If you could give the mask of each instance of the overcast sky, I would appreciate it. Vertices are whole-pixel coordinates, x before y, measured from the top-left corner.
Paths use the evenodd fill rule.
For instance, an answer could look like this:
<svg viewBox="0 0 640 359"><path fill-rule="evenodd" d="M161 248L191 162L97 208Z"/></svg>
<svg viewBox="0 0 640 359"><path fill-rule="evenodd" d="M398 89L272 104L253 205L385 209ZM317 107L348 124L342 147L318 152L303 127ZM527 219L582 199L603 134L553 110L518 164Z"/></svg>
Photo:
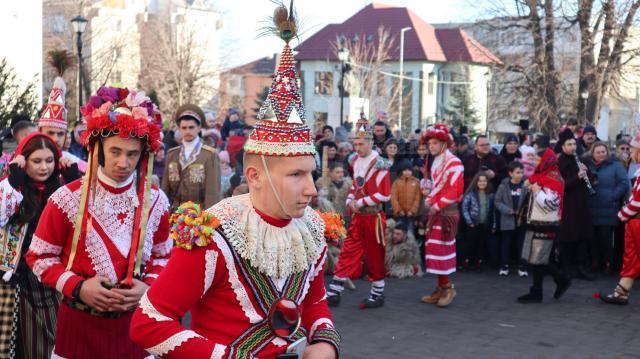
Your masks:
<svg viewBox="0 0 640 359"><path fill-rule="evenodd" d="M272 13L275 6L270 0L220 0L215 2L223 14L225 48L223 61L229 66L237 66L280 51L283 45L282 41L272 37L255 38L259 28L263 27L262 21ZM330 23L341 23L371 2L370 0L296 0L294 4L303 22L303 40ZM470 0L383 0L374 2L393 6L408 7L424 20L429 23L455 22L470 21L479 16L477 8L470 6ZM290 0L284 0L288 4Z"/></svg>

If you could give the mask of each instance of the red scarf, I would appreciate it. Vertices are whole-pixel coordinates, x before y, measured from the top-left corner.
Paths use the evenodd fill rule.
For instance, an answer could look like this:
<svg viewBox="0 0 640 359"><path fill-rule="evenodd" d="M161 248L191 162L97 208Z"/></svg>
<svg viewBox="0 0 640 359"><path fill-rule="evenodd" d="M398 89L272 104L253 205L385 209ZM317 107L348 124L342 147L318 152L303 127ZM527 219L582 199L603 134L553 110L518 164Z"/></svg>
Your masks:
<svg viewBox="0 0 640 359"><path fill-rule="evenodd" d="M557 164L557 158L553 151L549 148L547 148L542 156L540 162L536 167L532 176L528 179L531 184L536 183L544 189L547 188L556 192L559 196L561 200L561 208L564 194L564 181L559 171Z"/></svg>

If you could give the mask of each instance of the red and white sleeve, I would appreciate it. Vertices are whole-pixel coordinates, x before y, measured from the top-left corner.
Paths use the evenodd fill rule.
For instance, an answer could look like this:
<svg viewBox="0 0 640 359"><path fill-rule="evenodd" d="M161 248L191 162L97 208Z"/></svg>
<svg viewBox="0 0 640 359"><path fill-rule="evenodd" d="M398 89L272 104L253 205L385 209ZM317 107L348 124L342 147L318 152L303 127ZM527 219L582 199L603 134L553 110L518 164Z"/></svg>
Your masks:
<svg viewBox="0 0 640 359"><path fill-rule="evenodd" d="M44 284L56 289L67 297L72 297L73 290L78 283L84 279L82 276L77 275L71 271L67 271L65 264L62 263L61 257L63 249L67 241L70 241L73 235L73 226L66 215L50 197L42 213L37 227L32 238L32 241L26 255L26 262L38 279Z"/></svg>
<svg viewBox="0 0 640 359"><path fill-rule="evenodd" d="M170 236L170 222L169 224L170 215L166 209L160 217L159 223L153 237L153 246L151 252L151 256L145 268L144 282L149 285L153 284L163 270L167 265L173 244L173 242Z"/></svg>
<svg viewBox="0 0 640 359"><path fill-rule="evenodd" d="M390 174L388 170L384 169L379 169L375 175L369 180L374 180L376 185L377 191L369 196L364 197L358 200L358 207L369 206L373 206L389 201L391 197L391 191Z"/></svg>
<svg viewBox="0 0 640 359"><path fill-rule="evenodd" d="M310 279L309 290L302 303L302 326L307 330L309 342L313 344L319 342L326 342L334 346L337 355L339 353L339 349L341 338L334 326L331 314L326 301L326 294L324 282L324 263L327 253L326 247L321 256L316 264L312 278Z"/></svg>
<svg viewBox="0 0 640 359"><path fill-rule="evenodd" d="M207 247L194 247L191 251L176 247L172 250L171 258L166 267L155 282L142 297L131 321L130 332L131 339L153 355L162 357L166 359L177 358L209 358L222 357L226 349L223 345L217 344L208 339L185 327L180 322L180 318L198 302L211 286L222 261L217 261L219 251L211 245Z"/></svg>
<svg viewBox="0 0 640 359"><path fill-rule="evenodd" d="M632 193L630 201L624 206L621 209L618 213L618 216L621 221L627 221L633 217L640 212L640 184L637 183L634 187Z"/></svg>

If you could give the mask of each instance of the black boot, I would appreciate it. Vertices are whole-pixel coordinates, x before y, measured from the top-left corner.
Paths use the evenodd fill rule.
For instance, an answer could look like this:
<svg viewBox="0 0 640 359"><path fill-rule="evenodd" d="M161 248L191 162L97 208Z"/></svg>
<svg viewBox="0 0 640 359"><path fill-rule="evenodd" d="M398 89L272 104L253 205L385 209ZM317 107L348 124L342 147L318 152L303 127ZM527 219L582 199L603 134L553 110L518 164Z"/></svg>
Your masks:
<svg viewBox="0 0 640 359"><path fill-rule="evenodd" d="M335 294L333 295L327 295L327 296L326 300L329 307L336 307L340 304L341 296L340 294Z"/></svg>
<svg viewBox="0 0 640 359"><path fill-rule="evenodd" d="M366 309L382 307L384 304L384 295L379 295L374 298L370 296L362 301L360 305L360 309Z"/></svg>
<svg viewBox="0 0 640 359"><path fill-rule="evenodd" d="M542 290L541 288L537 288L532 286L528 294L518 297L517 300L520 303L541 303L543 299Z"/></svg>
<svg viewBox="0 0 640 359"><path fill-rule="evenodd" d="M565 276L561 276L555 280L556 286L556 288L554 292L554 297L556 300L560 299L569 288L571 285L571 280L569 277Z"/></svg>

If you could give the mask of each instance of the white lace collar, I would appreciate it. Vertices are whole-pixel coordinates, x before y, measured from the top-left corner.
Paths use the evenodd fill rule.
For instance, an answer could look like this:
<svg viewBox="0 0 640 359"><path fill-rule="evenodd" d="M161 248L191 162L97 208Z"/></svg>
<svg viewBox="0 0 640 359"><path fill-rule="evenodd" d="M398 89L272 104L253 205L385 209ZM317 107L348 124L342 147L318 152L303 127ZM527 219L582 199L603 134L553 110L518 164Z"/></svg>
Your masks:
<svg viewBox="0 0 640 359"><path fill-rule="evenodd" d="M102 167L98 167L97 176L100 181L109 186L118 189L118 188L122 188L129 185L133 180L135 176L135 172L131 174L129 178L128 178L124 181L120 183L117 182L110 178L105 174L104 173Z"/></svg>
<svg viewBox="0 0 640 359"><path fill-rule="evenodd" d="M284 278L294 273L308 269L317 262L325 244L324 235L324 224L321 218L308 206L302 218L294 218L287 226L280 228L269 224L260 217L253 208L249 194L224 199L207 210L219 219L226 238L235 251L243 258L247 260L262 273L275 278Z"/></svg>

